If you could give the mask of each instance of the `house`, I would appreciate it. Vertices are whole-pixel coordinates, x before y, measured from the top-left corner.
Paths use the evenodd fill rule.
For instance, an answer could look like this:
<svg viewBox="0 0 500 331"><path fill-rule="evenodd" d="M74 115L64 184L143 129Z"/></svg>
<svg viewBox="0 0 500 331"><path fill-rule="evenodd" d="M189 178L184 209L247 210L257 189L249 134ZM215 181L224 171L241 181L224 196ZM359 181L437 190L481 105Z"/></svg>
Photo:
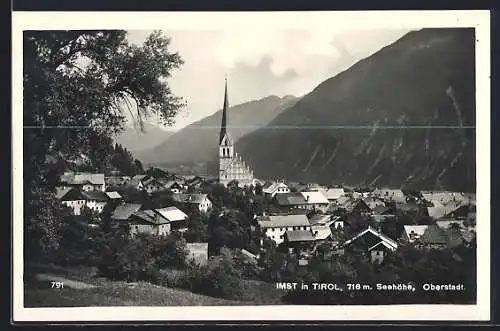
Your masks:
<svg viewBox="0 0 500 331"><path fill-rule="evenodd" d="M127 184L131 179L130 177L126 176L106 176L105 178L105 182L106 186L123 186Z"/></svg>
<svg viewBox="0 0 500 331"><path fill-rule="evenodd" d="M445 232L440 228L434 224L428 226L420 237L414 243L417 248L426 249L442 249L447 247L447 240Z"/></svg>
<svg viewBox="0 0 500 331"><path fill-rule="evenodd" d="M112 220L119 221L126 221L130 218L132 214L138 211L142 208L142 204L128 203L123 203L115 208L111 217Z"/></svg>
<svg viewBox="0 0 500 331"><path fill-rule="evenodd" d="M154 212L158 213L170 223L170 231L183 231L187 230L185 222L189 216L179 209L175 207L166 207L168 208L155 209Z"/></svg>
<svg viewBox="0 0 500 331"><path fill-rule="evenodd" d="M386 208L386 205L384 201L380 199L374 198L364 198L363 200L369 208L374 212L377 207L379 211L382 208Z"/></svg>
<svg viewBox="0 0 500 331"><path fill-rule="evenodd" d="M261 229L267 237L274 241L278 245L284 242L284 235L286 231L292 231L299 230L310 231L311 227L309 221L305 215L277 215L273 216L262 216L258 217L258 223Z"/></svg>
<svg viewBox="0 0 500 331"><path fill-rule="evenodd" d="M369 225L366 229L360 232L352 238L348 240L344 243L344 248L346 249L364 252L368 254L372 263L381 263L388 252L392 252L396 250L398 246L397 242L385 235L380 231L376 230Z"/></svg>
<svg viewBox="0 0 500 331"><path fill-rule="evenodd" d="M164 188L163 184L154 178L151 177L146 180L142 181L143 190L144 190L149 194L163 190Z"/></svg>
<svg viewBox="0 0 500 331"><path fill-rule="evenodd" d="M383 205L378 205L373 208L372 209L372 214L375 215L394 215L394 210L390 207Z"/></svg>
<svg viewBox="0 0 500 331"><path fill-rule="evenodd" d="M273 198L276 194L289 193L290 193L290 189L289 188L285 183L281 182L276 182L263 189L263 193L268 197Z"/></svg>
<svg viewBox="0 0 500 331"><path fill-rule="evenodd" d="M163 236L170 234L170 222L159 213L152 210L139 210L132 213L127 222L129 226L129 232L132 238L138 233L146 233L154 235Z"/></svg>
<svg viewBox="0 0 500 331"><path fill-rule="evenodd" d="M344 196L345 196L345 192L343 188L329 188L329 189L321 191L327 199L331 202L335 201Z"/></svg>
<svg viewBox="0 0 500 331"><path fill-rule="evenodd" d="M346 201L346 203L338 207L340 207L340 208L348 213L355 214L370 214L371 210L367 204L361 199L353 199Z"/></svg>
<svg viewBox="0 0 500 331"><path fill-rule="evenodd" d="M74 187L82 190L83 191L92 191L96 190L104 192L106 187L105 179L104 174L100 174L77 172L65 172L60 178L60 186L64 188L70 187Z"/></svg>
<svg viewBox="0 0 500 331"><path fill-rule="evenodd" d="M142 174L140 174L132 177L127 183L127 185L132 187L138 190L143 190L144 188L144 181L149 180L147 179L152 178L148 175Z"/></svg>
<svg viewBox="0 0 500 331"><path fill-rule="evenodd" d="M61 186L56 189L56 198L62 202L60 203L72 209L72 213L75 215L81 215L81 210L85 205L85 198L79 189L71 187L62 188Z"/></svg>
<svg viewBox="0 0 500 331"><path fill-rule="evenodd" d="M287 193L279 194L275 195L274 199L277 205L283 210L292 209L292 208L307 209L308 205L308 204L303 195L299 192L289 192L291 193Z"/></svg>
<svg viewBox="0 0 500 331"><path fill-rule="evenodd" d="M433 203L436 202L444 206L450 203L457 203L461 204L466 202L468 199L465 194L457 192L439 191L422 191L422 196L425 200Z"/></svg>
<svg viewBox="0 0 500 331"><path fill-rule="evenodd" d="M302 191L304 192L300 192L303 196L306 201L307 208L310 209L317 210L326 211L330 203L328 199L324 196L322 192L318 191Z"/></svg>
<svg viewBox="0 0 500 331"><path fill-rule="evenodd" d="M433 207L427 207L427 215L435 219L445 218L448 215L453 215L451 214L461 206L458 205L454 202L449 202L449 203L445 205L441 205L440 203L435 203Z"/></svg>
<svg viewBox="0 0 500 331"><path fill-rule="evenodd" d="M383 262L384 258L389 252L393 251L393 249L391 245L384 241L380 241L380 242L369 248L368 249L369 254L370 258L370 261L375 264L380 264Z"/></svg>
<svg viewBox="0 0 500 331"><path fill-rule="evenodd" d="M86 203L85 201L85 206L95 212L100 213L102 212L109 199L105 192L99 191L85 191L81 193L85 197Z"/></svg>
<svg viewBox="0 0 500 331"><path fill-rule="evenodd" d="M198 176L193 176L195 177L188 179L189 178L185 178L185 180L184 185L194 188L200 188L204 183L204 182L203 178ZM180 185L181 184L175 181L173 182L175 182ZM180 193L179 191L178 193Z"/></svg>
<svg viewBox="0 0 500 331"><path fill-rule="evenodd" d="M405 203L406 199L405 195L401 189L375 189L371 195L379 197L387 201Z"/></svg>
<svg viewBox="0 0 500 331"><path fill-rule="evenodd" d="M409 243L413 243L423 235L428 226L429 225L404 225L405 234L407 238Z"/></svg>
<svg viewBox="0 0 500 331"><path fill-rule="evenodd" d="M180 193L184 192L184 188L182 185L175 181L167 181L167 182L163 184L163 188L169 190L173 193Z"/></svg>
<svg viewBox="0 0 500 331"><path fill-rule="evenodd" d="M187 205L193 205L197 207L199 211L205 213L212 209L212 203L207 194L194 194L179 193L171 195L175 202L181 203Z"/></svg>
<svg viewBox="0 0 500 331"><path fill-rule="evenodd" d="M284 234L284 245L291 249L295 250L296 253L300 253L308 250L312 250L315 242L315 238L313 234L310 230L287 230Z"/></svg>

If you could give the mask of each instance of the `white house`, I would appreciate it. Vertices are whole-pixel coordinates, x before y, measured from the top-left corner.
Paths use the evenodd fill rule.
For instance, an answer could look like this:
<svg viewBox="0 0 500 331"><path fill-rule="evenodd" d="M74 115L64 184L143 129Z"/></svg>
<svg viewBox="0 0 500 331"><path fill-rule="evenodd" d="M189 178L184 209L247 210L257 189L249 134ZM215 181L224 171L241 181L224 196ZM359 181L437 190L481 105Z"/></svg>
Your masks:
<svg viewBox="0 0 500 331"><path fill-rule="evenodd" d="M272 198L277 194L285 193L289 193L290 191L289 187L284 183L282 182L276 182L271 185L263 189L263 193L267 196Z"/></svg>
<svg viewBox="0 0 500 331"><path fill-rule="evenodd" d="M79 190L75 188L69 187L63 188L59 186L56 190L56 198L60 200L63 205L71 208L74 215L81 215L81 209L85 206L85 202L86 202L85 198Z"/></svg>
<svg viewBox="0 0 500 331"><path fill-rule="evenodd" d="M88 191L82 193L85 198L85 206L95 212L100 213L102 212L109 199L105 193L101 191Z"/></svg>
<svg viewBox="0 0 500 331"><path fill-rule="evenodd" d="M173 194L172 196L175 201L181 203L188 205L194 205L198 207L199 211L205 213L212 209L212 203L207 194L188 194L181 193L177 194Z"/></svg>
<svg viewBox="0 0 500 331"><path fill-rule="evenodd" d="M305 192L301 192L301 193L306 201L307 205L310 209L315 209L323 211L326 211L330 203L328 199L326 198L322 192L318 191L303 191Z"/></svg>
<svg viewBox="0 0 500 331"><path fill-rule="evenodd" d="M73 187L81 189L83 191L100 191L104 192L106 188L105 179L104 174L99 174L79 172L65 172L60 178L60 186L63 188Z"/></svg>
<svg viewBox="0 0 500 331"><path fill-rule="evenodd" d="M166 207L168 208L155 209L154 211L159 214L170 223L170 230L174 230L183 231L187 230L185 222L189 216L179 209L175 207Z"/></svg>
<svg viewBox="0 0 500 331"><path fill-rule="evenodd" d="M383 260L387 252L391 252L395 251L398 247L397 242L385 235L381 232L376 230L369 225L366 229L360 232L355 236L344 243L344 247L355 246L355 243L358 243L366 252L369 256L372 263L381 263Z"/></svg>
<svg viewBox="0 0 500 331"><path fill-rule="evenodd" d="M311 227L306 215L284 215L282 216L260 216L258 222L259 226L267 237L274 241L278 245L284 242L284 236L286 231L305 230L310 231Z"/></svg>

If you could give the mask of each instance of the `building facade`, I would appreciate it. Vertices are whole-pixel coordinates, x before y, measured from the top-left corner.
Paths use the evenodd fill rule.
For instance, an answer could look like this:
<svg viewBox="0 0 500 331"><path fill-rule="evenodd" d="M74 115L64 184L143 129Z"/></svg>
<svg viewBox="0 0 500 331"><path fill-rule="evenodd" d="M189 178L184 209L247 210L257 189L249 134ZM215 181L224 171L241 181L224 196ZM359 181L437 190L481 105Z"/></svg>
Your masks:
<svg viewBox="0 0 500 331"><path fill-rule="evenodd" d="M239 186L252 185L253 183L253 172L250 168L235 151L233 143L227 130L227 113L228 105L227 84L226 80L225 88L224 103L222 111L222 118L219 142L219 182L225 186L226 186L233 181L237 181Z"/></svg>

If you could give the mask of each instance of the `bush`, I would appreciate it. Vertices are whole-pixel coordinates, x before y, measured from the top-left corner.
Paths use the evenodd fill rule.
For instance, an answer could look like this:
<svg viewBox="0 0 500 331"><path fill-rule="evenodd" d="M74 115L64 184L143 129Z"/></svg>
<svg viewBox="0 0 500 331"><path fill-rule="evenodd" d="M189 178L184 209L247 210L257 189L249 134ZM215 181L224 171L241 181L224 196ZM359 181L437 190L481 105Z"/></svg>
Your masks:
<svg viewBox="0 0 500 331"><path fill-rule="evenodd" d="M223 250L221 255L210 258L207 265L201 266L190 264L185 275L179 284L181 287L193 292L220 298L231 299L236 299L240 297L243 291L242 276L240 272L234 265L233 257L227 251Z"/></svg>

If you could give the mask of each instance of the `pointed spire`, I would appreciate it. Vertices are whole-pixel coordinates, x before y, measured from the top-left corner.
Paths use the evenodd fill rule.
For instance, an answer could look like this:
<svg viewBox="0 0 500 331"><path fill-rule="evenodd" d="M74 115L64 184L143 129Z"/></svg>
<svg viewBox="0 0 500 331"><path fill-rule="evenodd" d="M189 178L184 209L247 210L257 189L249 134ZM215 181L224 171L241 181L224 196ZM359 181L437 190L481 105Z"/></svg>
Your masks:
<svg viewBox="0 0 500 331"><path fill-rule="evenodd" d="M222 117L221 128L220 132L219 145L221 144L223 139L226 134L227 128L227 114L228 102L227 83L227 75L225 78L225 87L224 100L222 112Z"/></svg>

